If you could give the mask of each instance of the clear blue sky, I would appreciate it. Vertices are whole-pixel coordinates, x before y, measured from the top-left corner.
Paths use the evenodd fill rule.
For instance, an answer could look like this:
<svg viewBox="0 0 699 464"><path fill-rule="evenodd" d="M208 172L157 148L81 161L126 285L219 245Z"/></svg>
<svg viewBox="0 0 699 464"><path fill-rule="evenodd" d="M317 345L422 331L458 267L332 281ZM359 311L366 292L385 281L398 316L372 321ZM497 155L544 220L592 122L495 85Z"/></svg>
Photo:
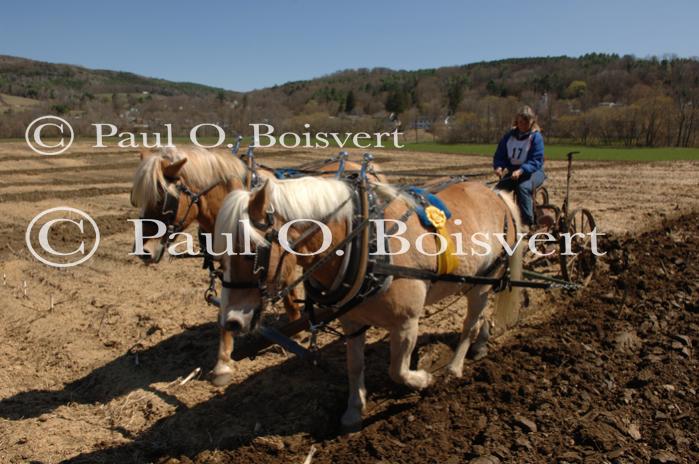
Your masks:
<svg viewBox="0 0 699 464"><path fill-rule="evenodd" d="M644 56L672 53L685 57L699 55L699 0L631 1L600 0L479 1L437 0L349 1L317 0L219 1L130 1L35 0L3 3L0 19L0 54L107 69L121 70L178 81L190 81L236 90L246 90L321 76L342 69L364 67L387 67L397 69L415 69L513 57L559 55L577 56L589 52L611 52Z"/></svg>

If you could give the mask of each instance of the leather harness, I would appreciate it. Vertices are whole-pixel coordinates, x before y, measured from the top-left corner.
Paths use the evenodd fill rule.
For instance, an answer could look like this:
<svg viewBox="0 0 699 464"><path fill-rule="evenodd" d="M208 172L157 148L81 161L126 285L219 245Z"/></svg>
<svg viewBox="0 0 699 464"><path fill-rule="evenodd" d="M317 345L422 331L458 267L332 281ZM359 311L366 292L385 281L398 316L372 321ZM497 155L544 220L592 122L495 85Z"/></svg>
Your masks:
<svg viewBox="0 0 699 464"><path fill-rule="evenodd" d="M312 327L321 324L315 320L314 307L328 308L333 311L332 319L323 321L323 325L340 317L361 304L368 298L386 291L390 287L393 277L404 277L435 281L493 284L495 292L507 287L507 260L504 252L479 276L461 276L455 280L448 276L441 276L433 272L391 265L389 254L373 254L377 249L377 238L373 228L369 227L371 219L383 219L385 210L391 201L380 200L365 177L360 174L344 179L355 187L350 197L320 222L327 222L351 200L355 212L348 226L348 235L308 268L295 281L280 289L282 261L289 252L285 250L279 260L273 280L276 292L271 292L268 286L268 275L270 267L271 247L278 239L278 231L274 227L274 210L266 211L266 222L251 224L263 232L270 246L257 246L254 267L256 282L227 282L219 272L223 288L234 289L259 289L262 302L254 309L252 327L260 320L261 313L268 305L273 304L285 297L299 284L304 283L306 298L305 310L308 312ZM330 288L326 288L313 278L313 274L335 257L338 250L342 250L344 254L339 273ZM429 189L434 194L456 183L464 181L467 176L457 176ZM305 230L290 246L291 250L312 234L319 230L319 226L315 225ZM410 206L398 221L405 222L416 212L415 206ZM504 274L495 280L488 276L505 262ZM392 235L398 224L394 224L385 237ZM508 223L506 216L504 230L507 235ZM389 249L386 237L385 249ZM363 328L351 337L367 329ZM417 199L419 203L425 199Z"/></svg>

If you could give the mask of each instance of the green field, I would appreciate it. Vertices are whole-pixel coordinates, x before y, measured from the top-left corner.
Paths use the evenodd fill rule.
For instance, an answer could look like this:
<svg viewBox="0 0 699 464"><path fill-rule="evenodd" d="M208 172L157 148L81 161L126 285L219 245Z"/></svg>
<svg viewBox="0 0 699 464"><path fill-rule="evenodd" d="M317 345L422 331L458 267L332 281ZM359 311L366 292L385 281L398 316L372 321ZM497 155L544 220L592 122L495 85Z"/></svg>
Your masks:
<svg viewBox="0 0 699 464"><path fill-rule="evenodd" d="M545 150L546 159L553 160L563 160L568 152L577 151L581 152L574 158L582 160L611 161L659 161L682 160L699 160L699 148L678 148L670 147L648 148L602 147L571 145L547 144ZM459 154L466 156L492 156L496 148L496 144L446 144L427 142L419 143L405 143L405 147L397 150L412 152ZM189 137L175 136L172 141L177 145L190 143ZM216 142L216 137L201 136L199 142L205 144L212 144ZM244 137L240 152L244 152L251 141L251 137ZM118 140L112 137L105 137L106 145L115 146ZM7 142L20 142L24 139L0 139L0 143ZM358 150L365 151L373 150L353 147L345 147L344 149L350 151ZM94 139L81 137L76 140L87 142L94 141ZM227 143L234 143L232 136L224 142L223 149ZM306 150L300 146L299 150Z"/></svg>
<svg viewBox="0 0 699 464"><path fill-rule="evenodd" d="M581 152L574 158L584 160L611 161L621 160L629 161L699 160L699 148L680 148L668 147L653 148L599 147L572 145L547 144L545 148L546 159L555 160L564 160L569 152L576 151ZM412 152L442 153L470 155L492 156L496 148L496 144L445 144L433 142L410 143L406 141L404 149L397 149ZM209 144L216 142L216 137L209 137L203 136L199 138L200 143ZM189 143L189 137L174 137L172 141L176 144ZM244 152L248 145L252 141L252 137L245 137L242 142L241 152ZM346 146L344 150L352 150L373 151L370 149L357 148L353 146ZM386 149L392 146L384 141ZM226 140L227 144L235 140ZM331 143L330 147L336 145ZM311 143L316 142L312 139Z"/></svg>
<svg viewBox="0 0 699 464"><path fill-rule="evenodd" d="M565 159L567 153L573 151L580 151L574 158L584 160L612 161L616 160L637 161L689 160L699 160L699 148L639 148L595 147L568 145L558 145L550 144L545 146L545 153L546 159L557 160ZM492 156L496 149L496 145L478 144L450 144L428 143L406 143L404 150L435 153L472 154L478 154L486 156Z"/></svg>

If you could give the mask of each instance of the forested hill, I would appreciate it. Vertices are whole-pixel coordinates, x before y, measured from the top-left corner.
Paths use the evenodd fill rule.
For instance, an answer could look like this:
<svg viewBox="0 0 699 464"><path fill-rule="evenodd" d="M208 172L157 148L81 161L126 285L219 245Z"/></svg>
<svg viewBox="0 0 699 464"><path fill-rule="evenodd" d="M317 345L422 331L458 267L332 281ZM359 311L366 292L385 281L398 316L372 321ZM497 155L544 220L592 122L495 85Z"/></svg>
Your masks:
<svg viewBox="0 0 699 464"><path fill-rule="evenodd" d="M699 86L699 63L692 59L666 58L637 59L631 56L589 54L578 58L565 57L525 58L483 62L465 65L413 71L397 71L381 68L339 71L331 75L311 80L292 82L255 92L261 95L273 94L282 99L288 108L293 109L310 101L334 101L338 104L343 103L350 90L354 93L355 107L366 113L381 109L401 112L415 105L423 107L433 104L454 114L473 98L489 96L533 99L546 93L553 98L575 100L579 109L584 110L603 102L631 103L637 95L633 91L636 85L661 88L669 92L682 92Z"/></svg>
<svg viewBox="0 0 699 464"><path fill-rule="evenodd" d="M200 122L219 122L237 131L245 131L249 122L271 122L280 130L300 130L306 122L317 130L371 130L401 121L404 131L418 125L443 142L469 141L492 142L511 121L514 108L524 103L535 107L547 136L574 142L653 146L660 145L683 146L699 144L699 60L675 57L647 58L602 54L589 54L577 58L567 57L521 58L411 71L378 68L341 71L311 80L293 82L245 93L234 92L190 83L177 83L113 71L95 71L75 66L52 64L0 56L0 112L27 115L32 112L50 110L83 120L110 120L121 125L154 126L170 121L180 133ZM20 131L22 117L9 121L0 114L0 135L11 135Z"/></svg>
<svg viewBox="0 0 699 464"><path fill-rule="evenodd" d="M73 65L49 63L8 56L0 55L0 93L42 100L50 100L73 101L107 93L138 93L145 92L167 96L182 95L205 96L222 92L232 95L236 93L199 84L175 82L162 79L150 78L127 72L104 70L95 70Z"/></svg>

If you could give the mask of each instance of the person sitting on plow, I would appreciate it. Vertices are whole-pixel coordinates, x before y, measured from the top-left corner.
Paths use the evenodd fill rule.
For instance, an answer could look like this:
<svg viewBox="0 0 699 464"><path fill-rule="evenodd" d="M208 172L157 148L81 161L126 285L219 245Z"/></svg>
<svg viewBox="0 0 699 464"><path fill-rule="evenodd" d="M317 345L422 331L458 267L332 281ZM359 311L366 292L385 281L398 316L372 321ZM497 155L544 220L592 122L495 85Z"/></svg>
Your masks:
<svg viewBox="0 0 699 464"><path fill-rule="evenodd" d="M515 191L518 204L520 208L522 223L532 229L535 225L533 202L533 192L545 181L544 166L544 141L537 123L535 114L529 106L523 106L517 113L514 125L501 140L493 157L493 166L496 174L500 179L495 188L499 190Z"/></svg>

